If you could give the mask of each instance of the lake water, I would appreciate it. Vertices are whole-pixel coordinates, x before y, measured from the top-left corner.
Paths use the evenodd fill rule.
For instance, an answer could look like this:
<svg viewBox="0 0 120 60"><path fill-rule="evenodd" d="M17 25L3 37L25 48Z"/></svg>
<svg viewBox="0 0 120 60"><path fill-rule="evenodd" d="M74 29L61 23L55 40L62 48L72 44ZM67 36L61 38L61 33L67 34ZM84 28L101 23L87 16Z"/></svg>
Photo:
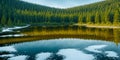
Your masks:
<svg viewBox="0 0 120 60"><path fill-rule="evenodd" d="M50 27L45 27L47 26L42 27L38 26L26 26L17 28L19 27L3 28L5 29L1 30L0 37L0 60L120 60L120 43L119 45L120 39L120 29L116 29L98 28L89 28L82 26L84 27L72 26L60 26L54 27L56 26Z"/></svg>

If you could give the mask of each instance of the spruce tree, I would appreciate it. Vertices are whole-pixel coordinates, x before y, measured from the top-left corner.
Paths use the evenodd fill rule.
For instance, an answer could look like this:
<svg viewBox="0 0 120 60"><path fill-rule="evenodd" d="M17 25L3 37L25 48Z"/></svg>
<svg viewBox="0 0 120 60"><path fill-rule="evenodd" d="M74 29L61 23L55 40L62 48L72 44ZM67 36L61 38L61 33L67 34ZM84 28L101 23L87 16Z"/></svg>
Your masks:
<svg viewBox="0 0 120 60"><path fill-rule="evenodd" d="M3 15L1 19L1 25L4 26L6 25L6 19L4 15Z"/></svg>
<svg viewBox="0 0 120 60"><path fill-rule="evenodd" d="M116 12L115 10L114 19L114 25L119 25L120 27L120 14L118 10Z"/></svg>
<svg viewBox="0 0 120 60"><path fill-rule="evenodd" d="M12 25L12 22L10 17L7 22L7 25L10 26Z"/></svg>

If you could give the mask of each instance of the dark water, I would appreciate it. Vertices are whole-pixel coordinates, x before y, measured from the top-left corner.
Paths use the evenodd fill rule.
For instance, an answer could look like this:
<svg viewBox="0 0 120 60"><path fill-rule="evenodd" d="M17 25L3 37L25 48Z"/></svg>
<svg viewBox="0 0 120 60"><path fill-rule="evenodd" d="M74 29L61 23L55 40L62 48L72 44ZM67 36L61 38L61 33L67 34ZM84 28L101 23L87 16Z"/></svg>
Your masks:
<svg viewBox="0 0 120 60"><path fill-rule="evenodd" d="M1 47L0 48L0 60L120 60L120 43L119 45L120 39L120 29L109 29L103 28L105 29L97 28L90 28L74 26L64 26L54 27L38 27L30 26L30 27L18 29L13 29L13 31L11 32L8 31L8 34L6 32L2 32L0 33L2 37L0 37L1 42L0 43ZM15 34L24 34L24 36L15 36ZM9 35L12 34L12 36L5 36L8 35Z"/></svg>

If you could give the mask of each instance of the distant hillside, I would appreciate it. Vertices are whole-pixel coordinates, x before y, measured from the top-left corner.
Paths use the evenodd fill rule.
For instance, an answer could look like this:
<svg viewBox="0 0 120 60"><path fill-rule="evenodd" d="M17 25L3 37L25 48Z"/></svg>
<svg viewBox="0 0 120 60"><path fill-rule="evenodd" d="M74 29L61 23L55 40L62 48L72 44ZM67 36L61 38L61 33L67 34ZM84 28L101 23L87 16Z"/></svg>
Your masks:
<svg viewBox="0 0 120 60"><path fill-rule="evenodd" d="M99 2L92 4L81 6L76 7L67 9L67 11L74 13L78 15L79 15L79 20L78 18L79 22L79 23L83 23L87 24L85 23L90 24L96 24L100 25L98 24L105 25L117 25L115 24L120 25L120 0L107 0L105 1Z"/></svg>
<svg viewBox="0 0 120 60"><path fill-rule="evenodd" d="M118 0L108 0L104 1L91 4L82 6L72 7L74 8L62 9L52 8L50 7L39 5L29 3L18 0L0 0L0 26L10 26L15 25L32 24L60 24L58 25L67 24L74 24L76 23L83 24L102 25L115 25L120 26L120 1Z"/></svg>

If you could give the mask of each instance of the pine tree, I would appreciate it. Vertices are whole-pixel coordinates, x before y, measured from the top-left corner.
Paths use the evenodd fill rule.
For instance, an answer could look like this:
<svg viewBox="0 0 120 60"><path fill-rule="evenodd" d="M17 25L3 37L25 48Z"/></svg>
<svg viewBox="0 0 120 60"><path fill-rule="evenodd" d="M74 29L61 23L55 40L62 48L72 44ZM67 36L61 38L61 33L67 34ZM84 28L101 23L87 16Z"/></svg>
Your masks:
<svg viewBox="0 0 120 60"><path fill-rule="evenodd" d="M95 24L100 24L101 22L100 23L101 19L99 13L97 11L95 18Z"/></svg>
<svg viewBox="0 0 120 60"><path fill-rule="evenodd" d="M120 25L120 14L118 10L116 12L115 10L114 19L114 25Z"/></svg>
<svg viewBox="0 0 120 60"><path fill-rule="evenodd" d="M104 24L106 25L109 25L110 23L109 19L110 21L110 17L109 13L111 12L105 12L105 16L104 14L105 18Z"/></svg>
<svg viewBox="0 0 120 60"><path fill-rule="evenodd" d="M6 25L6 19L4 15L3 15L1 19L1 25L4 26Z"/></svg>
<svg viewBox="0 0 120 60"><path fill-rule="evenodd" d="M12 24L11 18L9 18L7 24L9 26L13 25Z"/></svg>
<svg viewBox="0 0 120 60"><path fill-rule="evenodd" d="M82 16L79 16L78 24L83 24L82 20Z"/></svg>
<svg viewBox="0 0 120 60"><path fill-rule="evenodd" d="M91 24L91 17L89 13L86 18L87 22L87 24Z"/></svg>

